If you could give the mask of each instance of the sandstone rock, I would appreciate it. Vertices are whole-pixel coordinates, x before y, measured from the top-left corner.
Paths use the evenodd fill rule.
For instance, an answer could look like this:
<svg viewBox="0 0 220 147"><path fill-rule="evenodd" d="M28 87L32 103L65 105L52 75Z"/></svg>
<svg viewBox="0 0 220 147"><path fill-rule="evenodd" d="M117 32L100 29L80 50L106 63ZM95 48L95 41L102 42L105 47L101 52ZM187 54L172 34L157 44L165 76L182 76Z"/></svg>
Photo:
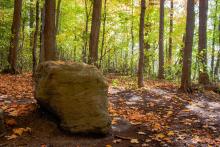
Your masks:
<svg viewBox="0 0 220 147"><path fill-rule="evenodd" d="M61 128L72 133L91 133L106 134L109 132L111 121L108 112L108 103L107 94L108 86L106 81L103 76L96 67L80 63L69 63L58 61L50 61L40 64L37 68L35 82L36 82L35 93L36 98L40 105L48 110L54 114L59 118Z"/></svg>

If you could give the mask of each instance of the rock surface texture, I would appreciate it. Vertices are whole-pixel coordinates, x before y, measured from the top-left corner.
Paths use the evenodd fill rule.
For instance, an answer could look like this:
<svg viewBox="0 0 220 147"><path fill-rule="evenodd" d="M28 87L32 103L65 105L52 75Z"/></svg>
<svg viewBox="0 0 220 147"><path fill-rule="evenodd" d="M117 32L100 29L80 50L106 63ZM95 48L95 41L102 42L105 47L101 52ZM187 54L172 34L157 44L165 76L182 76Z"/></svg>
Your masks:
<svg viewBox="0 0 220 147"><path fill-rule="evenodd" d="M35 95L38 102L40 106L48 110L56 116L57 116L60 121L61 128L72 133L89 133L106 134L109 132L111 123L110 118L108 112L108 100L107 96L108 86L106 80L96 67L88 65L81 63L70 63L58 61L49 61L41 64L37 67L35 82L36 82L35 91Z"/></svg>

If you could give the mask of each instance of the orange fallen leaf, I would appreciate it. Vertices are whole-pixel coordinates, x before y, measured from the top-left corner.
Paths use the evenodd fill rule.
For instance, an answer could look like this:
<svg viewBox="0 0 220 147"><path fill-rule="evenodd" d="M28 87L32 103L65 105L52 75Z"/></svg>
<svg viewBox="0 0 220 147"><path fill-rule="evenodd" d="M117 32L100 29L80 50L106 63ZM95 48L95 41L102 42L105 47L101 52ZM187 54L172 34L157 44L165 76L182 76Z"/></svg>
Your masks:
<svg viewBox="0 0 220 147"><path fill-rule="evenodd" d="M5 136L7 139L8 140L16 139L18 136L14 134L13 134L9 136Z"/></svg>
<svg viewBox="0 0 220 147"><path fill-rule="evenodd" d="M31 132L31 128L27 127L28 128L17 128L13 129L13 133L16 135L22 136L21 135L26 132L30 133Z"/></svg>
<svg viewBox="0 0 220 147"><path fill-rule="evenodd" d="M14 126L18 124L17 123L15 119L9 119L5 121L6 125L10 126Z"/></svg>

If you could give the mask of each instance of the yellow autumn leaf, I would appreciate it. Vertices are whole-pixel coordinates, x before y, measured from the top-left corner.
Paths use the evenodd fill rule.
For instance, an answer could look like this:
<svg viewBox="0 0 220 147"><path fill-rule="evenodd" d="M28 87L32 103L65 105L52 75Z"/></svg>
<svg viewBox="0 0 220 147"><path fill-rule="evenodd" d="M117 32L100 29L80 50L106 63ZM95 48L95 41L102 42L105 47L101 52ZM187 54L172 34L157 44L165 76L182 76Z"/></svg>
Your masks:
<svg viewBox="0 0 220 147"><path fill-rule="evenodd" d="M172 115L173 113L173 111L169 111L168 110L167 115Z"/></svg>
<svg viewBox="0 0 220 147"><path fill-rule="evenodd" d="M172 131L170 131L166 134L169 136L173 136L175 133Z"/></svg>
<svg viewBox="0 0 220 147"><path fill-rule="evenodd" d="M13 133L20 136L22 135L25 129L23 128L15 128L14 130L13 128Z"/></svg>
<svg viewBox="0 0 220 147"><path fill-rule="evenodd" d="M165 135L162 133L158 134L156 136L157 139L161 139L165 138Z"/></svg>

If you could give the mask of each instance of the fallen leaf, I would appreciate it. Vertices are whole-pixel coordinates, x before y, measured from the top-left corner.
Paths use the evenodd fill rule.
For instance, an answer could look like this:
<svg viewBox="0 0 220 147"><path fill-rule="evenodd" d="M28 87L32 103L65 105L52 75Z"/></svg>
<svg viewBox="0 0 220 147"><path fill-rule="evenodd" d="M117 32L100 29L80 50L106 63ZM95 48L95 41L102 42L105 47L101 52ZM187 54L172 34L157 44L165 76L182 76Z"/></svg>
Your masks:
<svg viewBox="0 0 220 147"><path fill-rule="evenodd" d="M17 123L15 119L8 119L5 121L6 125L10 126L14 126L18 124Z"/></svg>
<svg viewBox="0 0 220 147"><path fill-rule="evenodd" d="M159 123L155 123L153 126L153 130L156 130L157 131L162 129L161 125Z"/></svg>
<svg viewBox="0 0 220 147"><path fill-rule="evenodd" d="M13 129L13 133L16 135L22 136L21 135L26 132L30 133L31 132L31 128L27 127L28 128L17 128Z"/></svg>
<svg viewBox="0 0 220 147"><path fill-rule="evenodd" d="M172 131L170 131L166 134L169 136L174 136L175 133Z"/></svg>
<svg viewBox="0 0 220 147"><path fill-rule="evenodd" d="M151 142L151 140L149 139L145 139L146 144L147 143Z"/></svg>
<svg viewBox="0 0 220 147"><path fill-rule="evenodd" d="M117 120L114 118L113 118L111 123L112 125L116 125L117 124Z"/></svg>
<svg viewBox="0 0 220 147"><path fill-rule="evenodd" d="M138 139L132 139L131 138L130 143L134 144L138 144L139 143Z"/></svg>
<svg viewBox="0 0 220 147"><path fill-rule="evenodd" d="M144 132L137 132L137 134L142 135L146 135L146 133Z"/></svg>
<svg viewBox="0 0 220 147"><path fill-rule="evenodd" d="M123 140L119 139L115 139L117 140L113 140L113 143L117 144L115 143L119 143Z"/></svg>
<svg viewBox="0 0 220 147"><path fill-rule="evenodd" d="M7 139L8 140L16 139L18 136L14 134L13 134L9 136L5 136Z"/></svg>
<svg viewBox="0 0 220 147"><path fill-rule="evenodd" d="M104 147L113 147L111 145L107 145Z"/></svg>
<svg viewBox="0 0 220 147"><path fill-rule="evenodd" d="M14 130L13 128L13 133L20 136L23 134L24 130L24 128L15 128Z"/></svg>
<svg viewBox="0 0 220 147"><path fill-rule="evenodd" d="M162 139L168 143L171 143L172 142L170 138L164 138Z"/></svg>
<svg viewBox="0 0 220 147"><path fill-rule="evenodd" d="M173 111L169 111L168 110L167 115L172 115L173 113Z"/></svg>
<svg viewBox="0 0 220 147"><path fill-rule="evenodd" d="M190 110L188 109L185 109L181 111L185 112L190 112Z"/></svg>
<svg viewBox="0 0 220 147"><path fill-rule="evenodd" d="M162 133L156 135L156 139L161 139L165 138L165 135Z"/></svg>

